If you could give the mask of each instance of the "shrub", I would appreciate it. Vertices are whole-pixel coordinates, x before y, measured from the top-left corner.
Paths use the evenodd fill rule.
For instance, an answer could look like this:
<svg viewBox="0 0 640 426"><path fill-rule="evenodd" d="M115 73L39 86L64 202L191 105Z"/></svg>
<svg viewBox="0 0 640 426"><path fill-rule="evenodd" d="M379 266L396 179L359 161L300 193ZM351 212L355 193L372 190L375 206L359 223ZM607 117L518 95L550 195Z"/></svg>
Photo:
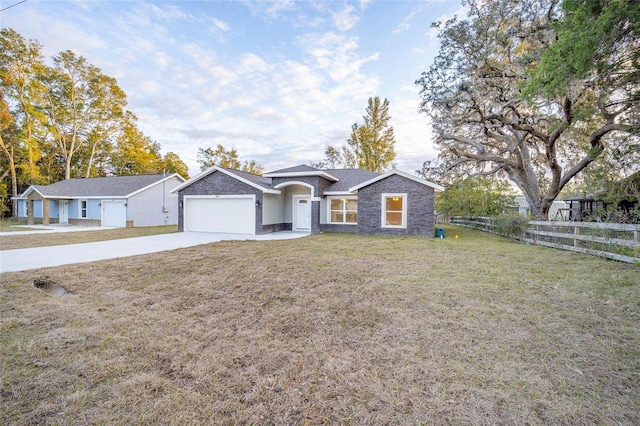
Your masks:
<svg viewBox="0 0 640 426"><path fill-rule="evenodd" d="M507 237L516 238L522 238L526 230L528 219L520 214L506 213L496 217L494 224L496 233Z"/></svg>

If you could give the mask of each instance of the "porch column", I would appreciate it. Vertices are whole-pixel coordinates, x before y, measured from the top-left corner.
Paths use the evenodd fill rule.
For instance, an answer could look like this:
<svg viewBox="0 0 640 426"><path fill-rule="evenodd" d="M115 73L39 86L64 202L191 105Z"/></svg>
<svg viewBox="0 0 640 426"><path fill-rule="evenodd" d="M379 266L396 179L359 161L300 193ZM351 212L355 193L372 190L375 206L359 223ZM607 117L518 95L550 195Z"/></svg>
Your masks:
<svg viewBox="0 0 640 426"><path fill-rule="evenodd" d="M43 225L49 225L50 223L50 202L48 199L44 198L42 199L43 207Z"/></svg>
<svg viewBox="0 0 640 426"><path fill-rule="evenodd" d="M320 234L320 201L312 198L311 207L311 227L310 234Z"/></svg>
<svg viewBox="0 0 640 426"><path fill-rule="evenodd" d="M28 215L27 216L27 224L30 225L34 225L34 203L33 199L29 198L28 198L26 202L27 204Z"/></svg>

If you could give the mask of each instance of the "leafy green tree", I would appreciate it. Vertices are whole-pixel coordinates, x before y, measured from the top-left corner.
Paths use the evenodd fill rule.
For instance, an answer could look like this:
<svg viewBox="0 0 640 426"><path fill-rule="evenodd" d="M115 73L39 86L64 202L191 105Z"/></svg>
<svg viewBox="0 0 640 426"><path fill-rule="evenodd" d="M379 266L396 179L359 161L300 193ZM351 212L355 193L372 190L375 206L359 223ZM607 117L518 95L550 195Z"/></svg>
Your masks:
<svg viewBox="0 0 640 426"><path fill-rule="evenodd" d="M163 164L164 170L168 173L177 173L184 178L187 179L189 178L189 172L187 166L176 153L172 152L168 152L163 158Z"/></svg>
<svg viewBox="0 0 640 426"><path fill-rule="evenodd" d="M186 176L187 166L172 152L163 158L160 154L160 145L141 133L136 126L135 114L125 110L127 96L118 86L116 80L71 51L62 52L52 58L52 66L47 66L41 53L43 47L36 41L27 41L13 29L3 28L0 32L0 154L0 183L11 187L13 197L31 183L50 183L73 176L105 176L111 174L144 174L175 170Z"/></svg>
<svg viewBox="0 0 640 426"><path fill-rule="evenodd" d="M0 195L3 201L0 205L0 215L3 213L2 208L5 204L7 199L18 194L18 187L16 161L17 140L16 136L17 130L12 115L10 114L9 107L4 97L4 93L0 90L0 148L6 160L7 167L0 161L0 183L3 192ZM11 196L7 190L7 185L1 182L8 173L11 178ZM13 203L12 214L13 217L17 217L17 203Z"/></svg>
<svg viewBox="0 0 640 426"><path fill-rule="evenodd" d="M531 72L540 62L543 54L556 43L556 24L566 18L557 0L469 0L464 2L468 10L468 19L462 20L455 18L443 23L434 24L439 31L441 46L432 66L416 83L421 87L421 110L429 115L434 126L435 142L440 152L436 166L453 176L462 176L475 173L505 175L521 189L536 219L546 219L551 204L563 188L607 150L612 140L626 135L630 144L639 144L634 128L638 113L637 105L632 102L616 102L616 86L599 86L588 78L570 80L565 89L552 96L542 91L527 95L523 91L532 80Z"/></svg>
<svg viewBox="0 0 640 426"><path fill-rule="evenodd" d="M70 51L64 51L53 58L54 65L44 80L47 91L45 109L47 117L47 125L50 130L52 139L64 164L64 179L71 178L73 159L88 142L88 136L111 132L116 129L115 121L123 117L126 104L126 95L119 87L115 79L103 74L100 69L87 63L85 58ZM87 169L91 166L92 155L88 160Z"/></svg>
<svg viewBox="0 0 640 426"><path fill-rule="evenodd" d="M44 89L40 81L40 77L46 68L43 63L42 46L38 42L33 40L27 41L13 29L4 28L0 30L0 81L2 89L7 96L7 100L15 103L15 107L12 112L13 120L17 128L17 140L26 147L25 165L17 165L26 172L29 183L40 183L41 179L38 163L41 157L41 143L38 137L38 124L45 119L38 106L42 99Z"/></svg>
<svg viewBox="0 0 640 426"><path fill-rule="evenodd" d="M587 79L591 83L616 89L617 102L635 102L639 101L638 81L640 81L640 49L638 42L640 27L640 5L637 0L563 0L562 5L563 17L552 25L557 34L556 41L542 53L540 60L531 73L532 79L526 86L525 95L532 95L542 92L548 97L565 96L574 83ZM598 93L606 95L607 90Z"/></svg>
<svg viewBox="0 0 640 426"><path fill-rule="evenodd" d="M320 169L327 168L331 169L342 168L356 168L355 158L353 154L347 146L343 146L339 149L332 146L327 146L325 149L325 158L318 162L311 162L310 166Z"/></svg>
<svg viewBox="0 0 640 426"><path fill-rule="evenodd" d="M348 144L354 154L358 168L370 170L381 173L389 169L396 156L395 149L395 141L393 129L389 124L391 118L389 114L389 102L386 98L381 102L379 96L368 100L367 114L363 116L364 125L353 124L351 138L349 139Z"/></svg>
<svg viewBox="0 0 640 426"><path fill-rule="evenodd" d="M137 128L133 114L128 113L126 118L123 122L121 130L116 139L116 143L111 158L111 170L114 175L137 175L162 173L164 169L164 162L160 153L161 145L154 141Z"/></svg>
<svg viewBox="0 0 640 426"><path fill-rule="evenodd" d="M221 167L233 169L255 174L262 175L264 168L253 160L241 162L238 157L237 151L235 148L227 149L222 145L218 144L215 150L209 147L207 148L199 148L197 156L197 160L200 165L201 170L203 171L215 165Z"/></svg>
<svg viewBox="0 0 640 426"><path fill-rule="evenodd" d="M514 200L515 194L508 182L504 179L497 179L493 177L481 176L475 176L449 183L443 192L437 194L435 207L437 212L452 215L479 216L497 216L503 213L506 209L515 205Z"/></svg>
<svg viewBox="0 0 640 426"><path fill-rule="evenodd" d="M315 165L320 167L328 167L335 168L339 166L347 168L357 168L375 171L381 173L386 171L393 166L393 161L396 157L395 148L395 141L393 129L389 124L390 119L389 112L389 102L386 98L382 102L379 97L369 98L363 125L356 123L352 126L352 132L347 144L339 149L330 146L325 149L325 159Z"/></svg>

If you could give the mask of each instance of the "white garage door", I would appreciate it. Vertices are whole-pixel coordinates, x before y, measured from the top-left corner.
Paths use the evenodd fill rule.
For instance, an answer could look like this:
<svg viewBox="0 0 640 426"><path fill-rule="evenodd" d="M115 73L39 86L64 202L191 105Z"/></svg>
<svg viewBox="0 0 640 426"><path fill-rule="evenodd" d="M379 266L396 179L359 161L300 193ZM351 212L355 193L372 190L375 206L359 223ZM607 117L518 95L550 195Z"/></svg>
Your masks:
<svg viewBox="0 0 640 426"><path fill-rule="evenodd" d="M241 198L224 198L198 198L186 200L185 209L186 230L197 232L213 232L243 234L255 234L255 210L253 197Z"/></svg>
<svg viewBox="0 0 640 426"><path fill-rule="evenodd" d="M102 201L102 226L109 227L126 227L126 209L124 201Z"/></svg>

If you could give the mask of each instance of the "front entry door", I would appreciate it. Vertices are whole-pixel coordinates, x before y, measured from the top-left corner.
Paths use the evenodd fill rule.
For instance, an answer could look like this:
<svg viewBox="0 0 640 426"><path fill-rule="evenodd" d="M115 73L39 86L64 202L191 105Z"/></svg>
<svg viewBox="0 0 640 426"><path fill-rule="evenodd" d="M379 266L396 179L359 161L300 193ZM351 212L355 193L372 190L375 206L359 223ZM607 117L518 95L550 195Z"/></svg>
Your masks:
<svg viewBox="0 0 640 426"><path fill-rule="evenodd" d="M294 196L294 216L293 231L310 231L311 226L311 202L309 197L303 196Z"/></svg>
<svg viewBox="0 0 640 426"><path fill-rule="evenodd" d="M59 223L62 224L67 224L68 222L68 201L66 200L60 200L59 203Z"/></svg>

